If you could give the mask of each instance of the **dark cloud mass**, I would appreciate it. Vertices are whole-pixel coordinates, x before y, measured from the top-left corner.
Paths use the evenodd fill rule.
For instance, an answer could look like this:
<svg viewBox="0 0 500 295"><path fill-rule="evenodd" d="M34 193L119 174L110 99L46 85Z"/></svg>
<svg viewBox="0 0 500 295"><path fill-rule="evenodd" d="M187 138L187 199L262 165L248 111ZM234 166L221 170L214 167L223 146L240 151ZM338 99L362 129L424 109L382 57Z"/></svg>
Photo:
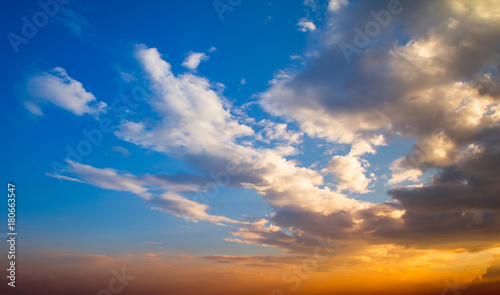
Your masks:
<svg viewBox="0 0 500 295"><path fill-rule="evenodd" d="M401 1L402 9L361 53L352 55L349 64L339 47L340 42L354 43L355 27L361 28L373 18L371 12L386 9L387 1L356 1L340 13L332 15L330 30L326 33L329 44L325 51L304 71L277 83L261 96L261 105L269 112L296 120L308 135L336 142L350 144L371 134L384 134L387 140L396 135L417 139L414 149L394 165L404 171L414 169L421 172L436 171L431 182L421 187L396 187L388 191L395 203L378 204L372 207L349 212L340 211L325 215L321 215L294 209L281 209L269 220L281 227L300 230L303 235L335 237L339 241L360 238L376 243L393 243L407 246L478 251L499 245L500 223L500 192L499 97L497 78L500 60L500 20L498 16L498 1L478 1L473 3L466 1Z"/></svg>

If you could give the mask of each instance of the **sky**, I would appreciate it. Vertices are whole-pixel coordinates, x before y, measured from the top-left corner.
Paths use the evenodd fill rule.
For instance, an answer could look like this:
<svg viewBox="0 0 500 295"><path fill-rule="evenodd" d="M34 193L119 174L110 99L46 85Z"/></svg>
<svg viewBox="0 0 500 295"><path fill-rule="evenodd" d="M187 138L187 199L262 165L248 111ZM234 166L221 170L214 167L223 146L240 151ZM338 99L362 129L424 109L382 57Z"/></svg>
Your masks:
<svg viewBox="0 0 500 295"><path fill-rule="evenodd" d="M5 186L15 184L16 203L16 287L10 287L5 269L0 281L1 294L235 294L465 294L497 294L500 290L500 48L500 2L496 0L290 0L81 1L73 0L8 1L4 1L1 16L3 65L0 71L4 106L0 112L3 164L0 174ZM1 206L5 219L0 231L1 268L8 269L8 190Z"/></svg>

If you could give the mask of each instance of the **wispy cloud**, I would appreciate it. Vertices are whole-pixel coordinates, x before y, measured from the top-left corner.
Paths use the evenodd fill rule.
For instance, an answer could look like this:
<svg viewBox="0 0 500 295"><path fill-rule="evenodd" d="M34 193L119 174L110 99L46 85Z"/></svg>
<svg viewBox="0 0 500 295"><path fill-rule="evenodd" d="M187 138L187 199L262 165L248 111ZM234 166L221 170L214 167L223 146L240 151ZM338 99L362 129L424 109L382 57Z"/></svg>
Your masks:
<svg viewBox="0 0 500 295"><path fill-rule="evenodd" d="M98 115L106 112L107 104L101 101L97 101L94 95L84 89L82 83L70 77L62 67L56 67L48 72L42 72L31 77L27 83L27 90L30 97L24 103L27 109L32 113L36 115L43 115L41 106L45 104L50 103L71 112L76 115L83 115L85 114Z"/></svg>

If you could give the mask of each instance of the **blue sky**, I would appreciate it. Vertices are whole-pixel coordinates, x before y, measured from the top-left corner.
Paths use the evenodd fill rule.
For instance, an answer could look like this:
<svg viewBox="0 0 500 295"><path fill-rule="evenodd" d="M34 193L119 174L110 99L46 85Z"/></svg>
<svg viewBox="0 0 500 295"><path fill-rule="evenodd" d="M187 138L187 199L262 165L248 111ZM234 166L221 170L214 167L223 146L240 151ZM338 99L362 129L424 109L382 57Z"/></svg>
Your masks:
<svg viewBox="0 0 500 295"><path fill-rule="evenodd" d="M4 138L2 179L17 184L18 229L23 241L18 247L33 257L80 255L98 255L120 259L132 255L174 253L216 265L221 255L237 264L246 259L253 268L265 259L298 259L311 254L319 239L331 238L340 246L338 262L346 267L356 261L355 272L371 271L356 264L372 260L382 270L384 263L375 253L386 253L383 259L403 256L408 265L431 254L444 257L456 252L481 253L480 268L498 250L498 174L494 164L498 162L499 95L498 78L500 22L494 1L479 1L477 7L462 1L318 1L117 1L95 2L53 0L47 15L37 1L7 1L0 13L4 37L0 50L5 58L0 72L4 97L0 120ZM461 272L465 281L476 274Z"/></svg>

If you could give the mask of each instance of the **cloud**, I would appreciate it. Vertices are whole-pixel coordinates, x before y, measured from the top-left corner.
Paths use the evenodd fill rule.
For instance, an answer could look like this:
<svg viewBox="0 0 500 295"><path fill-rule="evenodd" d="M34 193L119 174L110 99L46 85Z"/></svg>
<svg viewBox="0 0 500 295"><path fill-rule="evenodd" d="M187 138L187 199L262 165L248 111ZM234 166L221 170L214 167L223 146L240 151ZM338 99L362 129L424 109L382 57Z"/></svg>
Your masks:
<svg viewBox="0 0 500 295"><path fill-rule="evenodd" d="M288 252L305 254L306 253L310 254L318 244L318 243L314 237L307 234L301 235L293 233L288 233L278 226L272 224L272 221L266 218L262 218L260 219L256 219L242 225L239 229L231 231L229 232L236 238L226 238L226 241L270 247L276 247L288 250Z"/></svg>
<svg viewBox="0 0 500 295"><path fill-rule="evenodd" d="M297 24L298 30L303 32L312 31L316 30L316 26L313 22L303 18L302 20L301 18Z"/></svg>
<svg viewBox="0 0 500 295"><path fill-rule="evenodd" d="M468 295L493 294L497 292L500 286L500 254L495 254L490 262L490 266L486 270L485 274L483 274L481 278L477 278L465 286L463 294Z"/></svg>
<svg viewBox="0 0 500 295"><path fill-rule="evenodd" d="M210 255L201 257L206 260L219 263L234 264L239 264L247 266L262 267L278 267L280 268L287 267L289 268L295 264L298 265L302 263L303 259L307 258L307 256L293 255L274 256L266 255L242 256L220 255Z"/></svg>
<svg viewBox="0 0 500 295"><path fill-rule="evenodd" d="M202 183L209 183L210 179L197 177L188 175L144 175L138 176L127 173L121 173L114 169L108 168L101 169L79 163L68 161L68 169L70 174L74 175L79 178L74 178L57 175L47 175L54 177L76 182L85 183L105 189L112 190L129 192L148 200L153 209L169 213L175 216L188 219L195 222L199 220L211 222L221 225L225 223L240 223L235 220L221 216L214 216L206 213L210 208L206 205L192 201L178 195L178 192L194 191L199 192L203 191ZM157 190L168 191L158 196L153 192Z"/></svg>
<svg viewBox="0 0 500 295"><path fill-rule="evenodd" d="M189 200L177 195L171 194L163 194L160 198L154 199L151 202L157 207L152 207L152 209L167 212L173 215L178 217L182 217L196 222L198 220L212 222L218 225L224 225L224 223L231 223L233 224L241 222L222 216L216 216L207 214L206 212L209 208L207 205L198 203L194 201Z"/></svg>
<svg viewBox="0 0 500 295"><path fill-rule="evenodd" d="M271 141L280 141L290 145L298 144L302 143L302 138L303 132L296 132L291 130L287 130L287 123L275 123L268 120L262 120L257 124L264 127L257 136L257 139L270 144Z"/></svg>
<svg viewBox="0 0 500 295"><path fill-rule="evenodd" d="M41 252L41 254L46 255L54 259L59 261L59 263L63 262L64 263L79 264L83 263L90 264L111 264L115 263L120 262L119 260L105 255L89 254L81 254L61 253L45 252Z"/></svg>
<svg viewBox="0 0 500 295"><path fill-rule="evenodd" d="M348 155L346 156L334 156L328 165L328 171L334 174L334 178L339 184L338 188L341 190L348 190L351 192L365 193L369 192L368 187L370 180L365 175L366 170L359 158L354 156Z"/></svg>
<svg viewBox="0 0 500 295"><path fill-rule="evenodd" d="M101 169L86 165L77 163L72 161L68 161L70 172L80 178L78 182L84 182L105 189L130 192L146 199L153 197L145 186L145 183L134 176L126 173L120 174L116 170L108 168Z"/></svg>
<svg viewBox="0 0 500 295"><path fill-rule="evenodd" d="M176 77L171 71L170 64L161 59L160 55L156 49L139 48L136 55L149 76L154 91L158 93L160 99L150 102L154 108L163 118L162 122L148 129L144 124L127 121L121 124L120 128L116 133L118 137L161 152L185 152L198 154L207 151L224 154L234 145L234 138L252 135L254 130L246 126L239 124L225 108L217 93L211 89L210 83L204 78L188 73Z"/></svg>
<svg viewBox="0 0 500 295"><path fill-rule="evenodd" d="M406 158L401 158L394 160L389 169L392 171L392 177L388 180L387 185L394 185L399 184L406 181L415 182L420 181L420 177L423 173L420 169L416 169L408 165Z"/></svg>
<svg viewBox="0 0 500 295"><path fill-rule="evenodd" d="M148 200L152 195L148 190L161 190L173 192L185 192L202 191L210 181L214 180L207 176L203 177L199 176L180 173L176 174L153 174L135 175L118 171L110 168L96 168L88 165L77 163L72 161L68 161L67 173L79 178L74 178L58 175L49 174L48 176L65 179L66 180L90 184L101 188L120 191L126 191L137 195Z"/></svg>
<svg viewBox="0 0 500 295"><path fill-rule="evenodd" d="M123 157L129 157L131 155L130 151L129 151L126 149L120 146L116 146L111 149L111 151L112 151L120 153Z"/></svg>
<svg viewBox="0 0 500 295"><path fill-rule="evenodd" d="M303 2L303 6L304 5L308 7L311 7L312 10L315 11L318 9L318 2L317 4L316 0L304 0Z"/></svg>
<svg viewBox="0 0 500 295"><path fill-rule="evenodd" d="M43 72L30 78L27 83L27 90L31 98L23 103L29 111L36 115L43 115L41 108L42 104L50 103L67 110L76 115L80 116L85 114L98 115L106 112L107 105L103 102L98 102L92 93L86 91L83 87L81 83L68 76L65 70L59 67L55 67L49 72Z"/></svg>
<svg viewBox="0 0 500 295"><path fill-rule="evenodd" d="M61 8L61 13L56 19L72 33L76 36L81 39L85 36L93 38L92 34L87 33L92 26L85 17L81 14L73 10L66 8Z"/></svg>
<svg viewBox="0 0 500 295"><path fill-rule="evenodd" d="M138 48L137 56L149 77L153 90L160 99L154 99L149 102L153 108L161 117L160 122L153 122L151 126L146 126L142 123L126 121L122 123L119 129L115 134L122 139L153 150L175 156L207 172L226 171L226 166L230 164L237 167L241 172L236 175L231 175L230 185L243 186L257 190L275 207L300 206L319 212L330 212L345 207L360 206L359 202L327 188L316 187L324 182L321 175L315 171L295 166L295 162L285 160L284 156L296 153L296 149L288 145L258 149L238 142L239 138L248 137L250 140L255 137L255 130L238 122L225 107L224 99L211 89L208 80L190 73L176 76L170 71L170 64L162 60L157 49ZM284 130L285 125L271 125L279 128L271 133L277 139L298 140L298 136Z"/></svg>
<svg viewBox="0 0 500 295"><path fill-rule="evenodd" d="M328 10L331 11L337 11L343 7L348 5L348 0L329 0L328 6Z"/></svg>
<svg viewBox="0 0 500 295"><path fill-rule="evenodd" d="M377 243L390 243L439 248L465 248L472 251L494 247L498 224L499 208L494 196L500 189L494 184L499 174L492 169L497 166L500 116L498 101L497 84L486 82L488 89L477 87L477 81L491 81L498 71L499 49L497 41L500 35L498 9L491 1L480 1L474 7L465 1L445 1L438 3L427 1L404 3L411 6L391 21L349 64L339 47L340 42L354 40L352 28L370 22L370 11L381 11L385 7L380 3L367 1L345 9L343 14L331 19L325 42L329 47L314 60L301 72L285 72L272 82L272 87L261 95L260 103L269 113L297 123L305 134L337 144L351 145L351 153L344 156L335 154L329 166L341 188L357 192L366 191L369 182L361 156L366 153L375 153L375 146L386 144L370 144L373 138L390 139L398 136L414 138L415 144L406 157L395 159L391 167L393 174L389 184L393 185L408 181L417 181L425 172L435 174L429 184L419 187L394 189L389 192L395 202L350 210L345 227L327 231L321 234L361 236ZM323 222L317 222L314 227L307 226L311 220L339 217L339 212L303 217L307 210L278 210L271 221L284 228L291 226L303 235L323 229ZM397 42L399 37L392 28L405 24L405 33L410 36L409 42ZM276 219L287 211L288 219ZM343 243L349 243L349 238L344 236ZM472 61L461 64L457 60Z"/></svg>
<svg viewBox="0 0 500 295"><path fill-rule="evenodd" d="M498 33L498 29L491 23L486 31L475 32L491 20L486 16L482 17L475 15L469 18L462 13L455 14L456 21L446 21L447 17L451 17L444 12L445 8L440 8L445 21L432 20L437 26L432 28L424 27L423 20L415 21L408 30L420 29L413 40L403 45L395 45L389 41L395 38L387 35L377 38L388 42L365 50L366 54L356 59L354 64L348 64L337 44L332 45L305 71L285 79L262 95L261 104L272 114L289 116L301 123L301 128L310 135L341 143L350 143L366 134L384 131L422 138L433 130L432 126L439 126L439 121L463 104L475 106L479 113L470 108L461 112L460 116L474 116L469 119L460 120L459 127L466 128L463 124L469 122L488 122L488 118L480 119L481 113L488 114L486 110L494 104L491 97L477 95L472 85L462 82L474 78L476 73L487 68L497 55L496 50L497 45L491 41ZM346 25L345 33L337 27L335 34L349 41L351 28L355 26L342 20L335 19L335 25ZM455 44L463 44L465 38L475 39L474 48L467 48ZM458 66L455 60L470 59L476 60L470 67L464 65ZM416 11L404 10L399 20L409 17ZM383 67L388 70L370 76L371 70ZM360 11L378 8L371 4L363 3L369 7L358 7ZM418 11L427 5L425 1L412 8ZM400 24L398 20L393 20L390 26ZM431 57L424 52L434 52ZM435 97L444 97L440 100L431 99ZM470 97L480 98L478 102ZM384 89L380 85L388 85Z"/></svg>
<svg viewBox="0 0 500 295"><path fill-rule="evenodd" d="M500 281L500 254L496 254L490 262L490 266L486 271L486 273L482 275L482 280L495 280Z"/></svg>
<svg viewBox="0 0 500 295"><path fill-rule="evenodd" d="M202 53L190 52L182 64L182 66L183 66L191 70L196 70L199 65L202 62L200 61L205 61L209 59L209 57L204 53Z"/></svg>

